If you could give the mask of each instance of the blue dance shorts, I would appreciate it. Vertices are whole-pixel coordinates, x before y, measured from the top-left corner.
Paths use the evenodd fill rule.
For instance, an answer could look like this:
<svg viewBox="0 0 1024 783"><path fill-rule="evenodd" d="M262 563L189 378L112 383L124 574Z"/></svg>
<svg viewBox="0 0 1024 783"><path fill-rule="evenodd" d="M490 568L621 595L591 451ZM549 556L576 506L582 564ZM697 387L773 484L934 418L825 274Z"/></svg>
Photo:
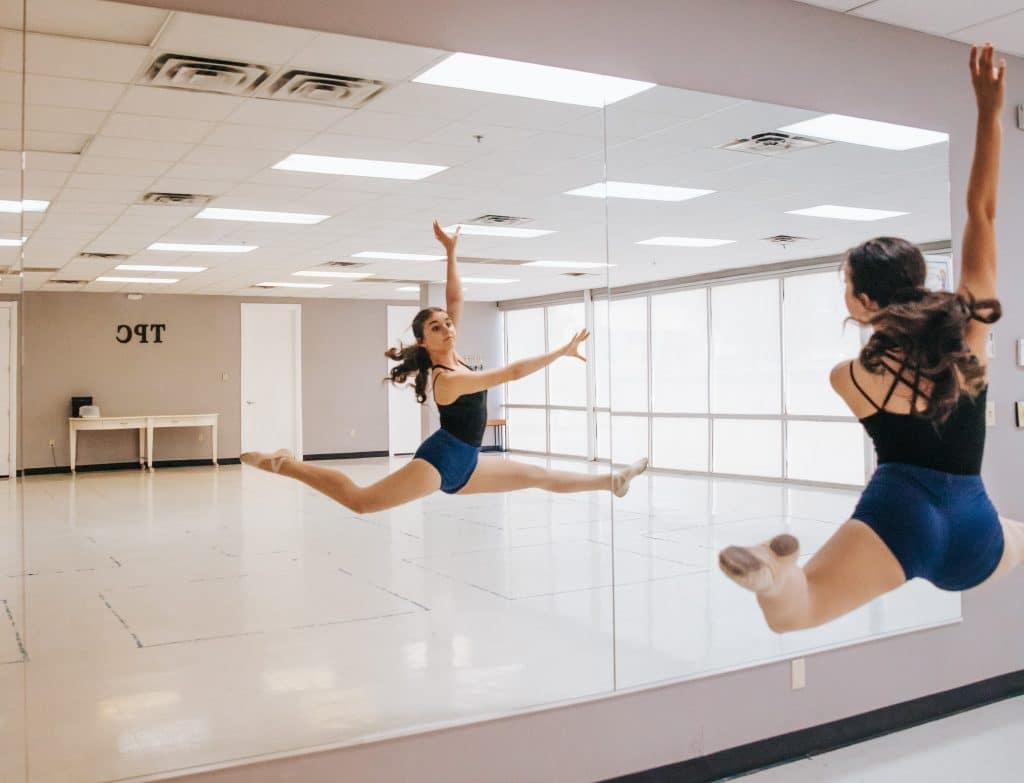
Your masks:
<svg viewBox="0 0 1024 783"><path fill-rule="evenodd" d="M477 466L479 449L464 442L444 429L439 429L426 439L414 454L414 458L425 460L437 470L441 477L441 490L448 494L455 494L465 486Z"/></svg>
<svg viewBox="0 0 1024 783"><path fill-rule="evenodd" d="M919 576L943 590L960 591L974 587L986 580L995 570L1003 556L1004 540L998 513L987 494L980 476L954 474L901 463L884 463L877 468L861 497L851 517L870 526L888 547L902 567L908 580Z"/></svg>

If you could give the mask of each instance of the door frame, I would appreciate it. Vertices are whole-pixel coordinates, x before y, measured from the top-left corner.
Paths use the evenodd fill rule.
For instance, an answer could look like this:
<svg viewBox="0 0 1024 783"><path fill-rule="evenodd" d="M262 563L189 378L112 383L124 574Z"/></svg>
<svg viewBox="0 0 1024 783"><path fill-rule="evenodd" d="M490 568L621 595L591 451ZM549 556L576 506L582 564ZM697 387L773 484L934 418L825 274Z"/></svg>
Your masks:
<svg viewBox="0 0 1024 783"><path fill-rule="evenodd" d="M8 414L9 418L9 479L15 478L18 474L17 426L18 418L17 412L18 402L18 303L14 301L0 301L0 308L10 311L10 329L8 350L10 359L9 404Z"/></svg>
<svg viewBox="0 0 1024 783"><path fill-rule="evenodd" d="M303 459L302 400L302 339L301 335L302 305L297 303L264 303L242 302L240 309L240 377L239 381L240 423L240 441L244 440L246 432L245 423L246 398L245 389L245 369L244 365L245 355L245 312L256 313L259 308L282 308L291 312L294 321L293 340L294 374L294 405L295 444L294 453L297 459ZM241 449L245 450L244 442Z"/></svg>

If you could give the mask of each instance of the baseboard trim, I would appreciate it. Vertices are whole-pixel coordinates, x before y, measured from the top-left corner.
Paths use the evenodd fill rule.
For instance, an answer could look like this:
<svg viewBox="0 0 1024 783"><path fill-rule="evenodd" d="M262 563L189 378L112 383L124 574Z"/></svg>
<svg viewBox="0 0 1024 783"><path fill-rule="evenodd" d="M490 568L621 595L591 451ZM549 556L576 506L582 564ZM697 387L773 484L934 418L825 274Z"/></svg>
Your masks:
<svg viewBox="0 0 1024 783"><path fill-rule="evenodd" d="M80 465L76 466L76 473L123 470L141 470L140 462L127 462ZM154 468L192 467L207 466L213 466L212 459L183 459L181 460L159 460L154 462ZM71 474L70 466L57 466L53 467L31 468L18 471L19 476L52 475L57 474ZM236 465L241 463L238 458L219 458L218 465Z"/></svg>
<svg viewBox="0 0 1024 783"><path fill-rule="evenodd" d="M389 456L389 452L386 449L381 451L346 452L315 454L303 454L303 461L332 460L338 460L368 458L385 457Z"/></svg>
<svg viewBox="0 0 1024 783"><path fill-rule="evenodd" d="M603 783L709 783L834 750L891 733L904 730L968 710L1024 694L1024 669L847 718L721 751L710 755L610 779Z"/></svg>

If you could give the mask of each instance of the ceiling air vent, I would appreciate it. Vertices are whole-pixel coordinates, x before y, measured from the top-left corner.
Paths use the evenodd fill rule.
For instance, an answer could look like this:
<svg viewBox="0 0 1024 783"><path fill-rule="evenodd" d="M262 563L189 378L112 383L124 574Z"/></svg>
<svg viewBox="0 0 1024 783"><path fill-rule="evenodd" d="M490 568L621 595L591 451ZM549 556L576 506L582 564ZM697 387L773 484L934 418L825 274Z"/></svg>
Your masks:
<svg viewBox="0 0 1024 783"><path fill-rule="evenodd" d="M308 102L347 108L359 108L382 91L386 86L384 82L356 77L321 73L301 70L290 70L283 73L261 91L268 97L286 100Z"/></svg>
<svg viewBox="0 0 1024 783"><path fill-rule="evenodd" d="M357 267L363 266L366 264L350 261L331 261L321 265L322 266L332 268Z"/></svg>
<svg viewBox="0 0 1024 783"><path fill-rule="evenodd" d="M186 55L169 53L158 56L148 68L141 82L155 86L239 95L247 95L268 78L270 71L261 65Z"/></svg>
<svg viewBox="0 0 1024 783"><path fill-rule="evenodd" d="M766 241L784 246L808 240L808 238L782 234L764 238L764 241Z"/></svg>
<svg viewBox="0 0 1024 783"><path fill-rule="evenodd" d="M48 284L69 285L82 285L91 282L90 280L57 279L52 279L48 281Z"/></svg>
<svg viewBox="0 0 1024 783"><path fill-rule="evenodd" d="M147 192L137 203L144 204L162 206L193 206L197 207L204 206L212 200L212 196L207 195L180 193L154 192Z"/></svg>
<svg viewBox="0 0 1024 783"><path fill-rule="evenodd" d="M793 135L776 131L755 134L747 138L737 140L719 147L720 149L750 153L773 157L808 148L819 146L829 142Z"/></svg>
<svg viewBox="0 0 1024 783"><path fill-rule="evenodd" d="M594 276L593 273L579 272L567 272L562 274L566 276L577 278L587 276Z"/></svg>
<svg viewBox="0 0 1024 783"><path fill-rule="evenodd" d="M509 216L492 214L486 214L474 219L464 222L468 225L481 225L510 226L530 222L531 218Z"/></svg>
<svg viewBox="0 0 1024 783"><path fill-rule="evenodd" d="M497 265L520 266L525 262L522 260L514 259L491 258L459 256L459 260L460 264L480 264Z"/></svg>
<svg viewBox="0 0 1024 783"><path fill-rule="evenodd" d="M87 251L79 253L78 257L84 259L118 260L124 260L128 258L127 254L101 252L89 252Z"/></svg>

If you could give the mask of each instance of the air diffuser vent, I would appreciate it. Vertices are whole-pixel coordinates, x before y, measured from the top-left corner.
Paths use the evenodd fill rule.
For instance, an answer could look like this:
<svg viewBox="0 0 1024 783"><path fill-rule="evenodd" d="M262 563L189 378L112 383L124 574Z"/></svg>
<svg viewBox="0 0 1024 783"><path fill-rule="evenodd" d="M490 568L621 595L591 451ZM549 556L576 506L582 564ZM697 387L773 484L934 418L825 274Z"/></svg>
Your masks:
<svg viewBox="0 0 1024 783"><path fill-rule="evenodd" d="M199 207L204 206L211 201L213 197L208 195L181 193L153 192L147 192L137 203L160 206L192 206Z"/></svg>
<svg viewBox="0 0 1024 783"><path fill-rule="evenodd" d="M286 100L308 102L347 108L358 108L382 91L386 87L383 82L355 77L298 70L289 70L272 81L262 92L269 97Z"/></svg>
<svg viewBox="0 0 1024 783"><path fill-rule="evenodd" d="M809 238L781 234L765 238L764 241L783 245L783 246L796 243L796 242L807 241Z"/></svg>
<svg viewBox="0 0 1024 783"><path fill-rule="evenodd" d="M88 283L92 281L86 280L60 279L52 279L48 281L48 284L68 285L82 285Z"/></svg>
<svg viewBox="0 0 1024 783"><path fill-rule="evenodd" d="M128 258L127 254L101 252L91 252L88 251L79 253L78 257L84 259L118 260L124 260Z"/></svg>
<svg viewBox="0 0 1024 783"><path fill-rule="evenodd" d="M360 267L365 265L361 263L349 261L331 261L321 265L330 268Z"/></svg>
<svg viewBox="0 0 1024 783"><path fill-rule="evenodd" d="M776 131L755 134L747 138L737 140L719 147L721 149L774 157L798 150L819 146L828 142L793 135Z"/></svg>
<svg viewBox="0 0 1024 783"><path fill-rule="evenodd" d="M511 226L516 225L532 221L530 218L509 216L493 214L486 214L465 222L465 224L470 225Z"/></svg>
<svg viewBox="0 0 1024 783"><path fill-rule="evenodd" d="M158 56L147 70L141 82L154 86L238 95L249 95L270 76L267 67L255 64L169 53Z"/></svg>

